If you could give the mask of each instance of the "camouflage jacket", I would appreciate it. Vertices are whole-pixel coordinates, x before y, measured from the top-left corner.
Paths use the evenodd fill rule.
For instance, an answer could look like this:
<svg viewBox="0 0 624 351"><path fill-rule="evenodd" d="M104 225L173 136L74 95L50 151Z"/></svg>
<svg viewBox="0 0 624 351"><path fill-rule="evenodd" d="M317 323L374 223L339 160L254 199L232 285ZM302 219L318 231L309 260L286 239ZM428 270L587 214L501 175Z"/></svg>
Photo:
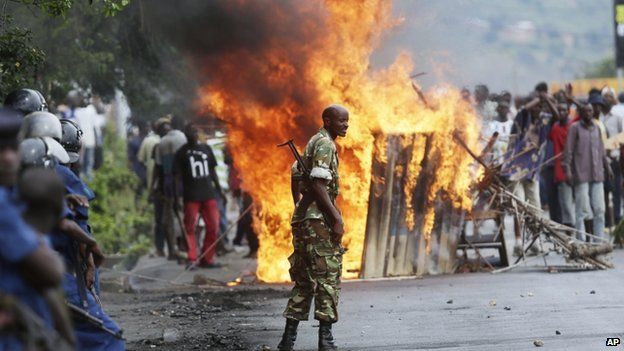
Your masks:
<svg viewBox="0 0 624 351"><path fill-rule="evenodd" d="M326 188L332 202L334 202L339 193L339 182L338 167L339 163L338 159L336 146L328 131L322 128L311 138L306 147L302 157L305 164L306 168L310 170L310 177L313 178L325 179L329 181ZM306 210L301 207L301 200L296 207L292 218L291 223L298 223L306 219L323 219L323 214L318 208L315 202L311 203ZM293 164L292 173L293 179L301 179L299 186L303 194L310 191L309 186L306 181L302 178L301 171Z"/></svg>

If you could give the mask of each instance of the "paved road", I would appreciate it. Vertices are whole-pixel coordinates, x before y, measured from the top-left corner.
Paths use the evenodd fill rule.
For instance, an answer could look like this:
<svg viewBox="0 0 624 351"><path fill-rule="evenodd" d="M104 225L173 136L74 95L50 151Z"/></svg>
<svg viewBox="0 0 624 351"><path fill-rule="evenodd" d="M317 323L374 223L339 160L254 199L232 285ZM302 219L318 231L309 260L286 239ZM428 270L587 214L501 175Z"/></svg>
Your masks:
<svg viewBox="0 0 624 351"><path fill-rule="evenodd" d="M334 327L338 344L346 350L534 350L533 340L543 340L543 350L597 350L624 349L604 346L607 337L624 337L624 251L620 250L613 255L613 262L620 268L604 271L553 273L526 269L495 275L488 273L459 274L397 281L344 282L340 307L341 321ZM285 297L268 301L258 308L247 311L238 316L247 340L258 348L265 344L275 349L282 331L283 321L280 315L286 302ZM301 325L297 345L297 350L316 350L317 323L312 321Z"/></svg>

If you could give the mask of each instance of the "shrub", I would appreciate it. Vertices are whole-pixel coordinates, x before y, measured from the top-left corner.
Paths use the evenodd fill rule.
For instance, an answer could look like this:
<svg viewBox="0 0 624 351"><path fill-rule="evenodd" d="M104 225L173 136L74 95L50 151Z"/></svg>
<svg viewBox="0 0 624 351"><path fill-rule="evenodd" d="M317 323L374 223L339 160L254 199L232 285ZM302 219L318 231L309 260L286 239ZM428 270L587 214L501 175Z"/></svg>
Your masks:
<svg viewBox="0 0 624 351"><path fill-rule="evenodd" d="M139 255L147 253L151 246L151 235L152 211L145 192L138 197L136 190L139 180L127 165L127 157L125 141L117 136L111 128L107 128L105 135L103 165L95 173L93 181L89 184L95 193L97 198L91 203L90 219L95 237L103 251L109 254L117 253Z"/></svg>

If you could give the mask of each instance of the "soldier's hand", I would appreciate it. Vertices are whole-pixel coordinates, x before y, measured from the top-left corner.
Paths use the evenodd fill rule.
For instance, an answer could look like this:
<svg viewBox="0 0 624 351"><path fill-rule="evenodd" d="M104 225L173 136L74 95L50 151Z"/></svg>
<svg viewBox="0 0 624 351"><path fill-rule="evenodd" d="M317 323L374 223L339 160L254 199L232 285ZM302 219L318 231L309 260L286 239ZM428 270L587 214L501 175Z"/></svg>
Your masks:
<svg viewBox="0 0 624 351"><path fill-rule="evenodd" d="M343 235L342 234L338 235L339 234L334 234L333 238L332 239L334 244L338 246L341 246L342 242Z"/></svg>
<svg viewBox="0 0 624 351"><path fill-rule="evenodd" d="M88 266L86 271L85 274L85 281L87 289L92 289L95 283L95 267L93 266Z"/></svg>
<svg viewBox="0 0 624 351"><path fill-rule="evenodd" d="M105 258L104 254L101 251L97 244L95 244L89 247L89 248L93 257L94 263L96 267L100 267L103 262L104 262Z"/></svg>
<svg viewBox="0 0 624 351"><path fill-rule="evenodd" d="M334 222L332 226L332 231L336 236L340 236L341 237L344 233L344 223L341 216L334 221Z"/></svg>
<svg viewBox="0 0 624 351"><path fill-rule="evenodd" d="M65 196L65 197L68 203L68 205L72 210L76 208L77 207L89 207L89 203L87 198L84 196L76 194L69 194Z"/></svg>

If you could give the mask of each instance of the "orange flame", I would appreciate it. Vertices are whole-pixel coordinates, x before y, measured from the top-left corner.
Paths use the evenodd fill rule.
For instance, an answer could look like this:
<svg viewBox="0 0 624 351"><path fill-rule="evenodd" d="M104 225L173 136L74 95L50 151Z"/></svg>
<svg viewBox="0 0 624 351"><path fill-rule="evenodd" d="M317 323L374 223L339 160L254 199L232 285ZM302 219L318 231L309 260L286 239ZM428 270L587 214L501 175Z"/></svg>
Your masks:
<svg viewBox="0 0 624 351"><path fill-rule="evenodd" d="M462 101L456 88L445 87L426 95L429 108L416 98L409 79L414 64L408 54L402 53L389 68L376 71L370 69L369 57L379 43L384 32L400 22L391 17L391 2L382 0L362 1L327 0L321 3L312 1L297 2L297 10L302 18L322 18L322 27L313 21L303 21L299 25L306 37L296 44L276 42L265 43L266 49L251 55L243 49L221 55L205 64L212 79L200 91L200 106L228 123L228 144L243 180L243 186L252 196L257 206L254 216L254 226L260 237L257 277L265 282L281 282L289 280L287 257L292 253L290 222L293 206L290 190L290 166L294 160L287 150L276 149L276 144L295 137L300 150L321 125L320 113L326 105L336 102L348 108L351 114L350 127L346 138L338 139L341 183L341 195L338 201L347 228L342 244L349 249L343 258L344 278L357 277L361 265L371 178L372 157L375 146L374 133L396 134L435 133L433 148L441 154L438 175L427 196L431 202L439 191L445 191L457 208L470 208L468 189L471 183L470 158L452 140L452 131L461 130L469 145L477 144L478 124L469 106ZM424 149L417 144L416 156L408 167L409 179L405 187L409 214L413 217L413 211L410 207L412 190L415 185ZM425 218L425 234L434 224L434 210L430 208ZM262 76L262 86L247 86L245 80ZM288 15L276 10L276 23ZM243 1L228 3L232 6L245 6ZM267 98L267 92L276 92Z"/></svg>
<svg viewBox="0 0 624 351"><path fill-rule="evenodd" d="M226 285L227 287L231 287L236 286L242 284L242 279L240 276L233 281L227 282Z"/></svg>

